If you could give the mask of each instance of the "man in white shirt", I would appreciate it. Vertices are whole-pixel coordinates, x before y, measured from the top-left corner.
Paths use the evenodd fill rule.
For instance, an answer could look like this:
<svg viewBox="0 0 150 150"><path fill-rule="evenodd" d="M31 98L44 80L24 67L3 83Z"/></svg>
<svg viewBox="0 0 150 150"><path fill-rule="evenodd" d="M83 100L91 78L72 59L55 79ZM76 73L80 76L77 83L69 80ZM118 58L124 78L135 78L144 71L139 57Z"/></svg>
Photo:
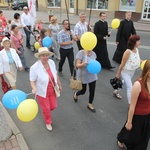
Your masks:
<svg viewBox="0 0 150 150"><path fill-rule="evenodd" d="M79 50L82 50L83 49L80 43L80 39L83 34L88 31L88 23L86 21L86 14L83 12L82 12L79 14L80 20L75 26L74 29L74 33L77 38L77 45Z"/></svg>
<svg viewBox="0 0 150 150"><path fill-rule="evenodd" d="M21 16L21 21L24 31L26 35L26 47L30 48L30 37L31 31L30 33L31 29L31 18L29 12L28 7L24 6L26 7L23 8L24 12Z"/></svg>

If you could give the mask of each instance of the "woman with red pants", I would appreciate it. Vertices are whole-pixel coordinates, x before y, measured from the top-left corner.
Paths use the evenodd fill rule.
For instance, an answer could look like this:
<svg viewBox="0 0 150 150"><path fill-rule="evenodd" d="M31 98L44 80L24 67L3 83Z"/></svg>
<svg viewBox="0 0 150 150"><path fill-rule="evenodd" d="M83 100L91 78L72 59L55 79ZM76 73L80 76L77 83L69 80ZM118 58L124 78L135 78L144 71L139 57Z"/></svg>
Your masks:
<svg viewBox="0 0 150 150"><path fill-rule="evenodd" d="M50 131L52 131L52 125L51 127L52 121L51 111L55 109L57 106L57 98L54 89L55 84L59 89L61 93L62 90L61 83L57 75L57 72L55 64L53 60L52 60L48 58L54 54L48 50L49 49L45 47L41 47L40 49L39 47L38 53L35 53L35 58L36 56L39 60L36 63L31 66L30 71L30 83L32 88L32 92L36 94L36 98L37 98L43 114L44 119L46 124L46 128Z"/></svg>

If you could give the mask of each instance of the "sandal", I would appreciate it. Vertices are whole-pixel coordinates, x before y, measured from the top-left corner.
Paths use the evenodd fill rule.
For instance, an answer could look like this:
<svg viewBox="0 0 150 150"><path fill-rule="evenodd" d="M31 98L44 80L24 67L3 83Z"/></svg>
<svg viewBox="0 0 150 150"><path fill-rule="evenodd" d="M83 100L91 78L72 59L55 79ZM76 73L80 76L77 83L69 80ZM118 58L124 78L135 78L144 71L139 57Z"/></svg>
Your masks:
<svg viewBox="0 0 150 150"><path fill-rule="evenodd" d="M113 93L114 96L119 99L122 99L122 97L118 92L116 89Z"/></svg>
<svg viewBox="0 0 150 150"><path fill-rule="evenodd" d="M125 149L126 148L123 142L122 144L120 141L117 141L117 146L121 149Z"/></svg>
<svg viewBox="0 0 150 150"><path fill-rule="evenodd" d="M73 98L76 103L78 100L78 98L75 91L73 97Z"/></svg>

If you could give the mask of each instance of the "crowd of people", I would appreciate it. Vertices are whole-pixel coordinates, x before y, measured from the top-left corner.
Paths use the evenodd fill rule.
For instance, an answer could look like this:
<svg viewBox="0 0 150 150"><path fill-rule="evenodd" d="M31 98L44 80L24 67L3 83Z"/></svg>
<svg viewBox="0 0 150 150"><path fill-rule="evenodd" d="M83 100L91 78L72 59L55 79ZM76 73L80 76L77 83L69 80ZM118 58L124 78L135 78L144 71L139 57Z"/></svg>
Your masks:
<svg viewBox="0 0 150 150"><path fill-rule="evenodd" d="M47 29L42 27L42 21L39 19L35 27L39 32L37 39L41 47L38 50L34 55L39 60L29 68L24 55L23 38L23 29L26 36L26 47L30 49L30 36L32 28L28 7L24 7L23 10L24 10L23 14L15 13L13 20L7 23L2 11L0 11L0 41L1 45L0 58L0 75L4 74L8 81L11 89L16 89L17 73L17 69L29 71L29 78L33 94L34 92L41 108L47 129L52 132L52 118L51 111L57 107L57 96L55 92L55 87L58 87L59 91L62 92L62 86L59 77L63 76L63 66L67 57L70 70L70 76L76 74L76 79L82 77L82 90L74 92L73 97L74 101L77 102L80 95L85 95L88 83L89 89L89 98L87 108L95 114L96 110L93 105L96 86L96 82L98 78L97 74L91 74L87 69L88 62L91 60L97 60L103 68L108 70L116 68L110 64L109 55L107 49L107 38L112 35L108 28L108 24L106 20L106 12L100 12L99 17L99 21L96 22L93 29L89 25L86 21L86 15L83 11L79 15L79 22L74 26L74 30L70 30L70 23L68 19L63 20L61 31L56 16L53 16ZM150 121L150 96L149 98L150 90L149 84L150 76L150 60L146 61L142 74L138 80L132 86L132 78L137 68L139 68L142 61L140 57L138 48L140 44L140 36L136 35L136 31L133 23L131 19L132 12L125 12L125 19L121 21L120 25L117 32L116 39L117 48L112 59L120 64L120 65L116 74L117 79L123 78L127 92L127 98L129 106L129 111L127 121L118 135L118 139L117 143L120 148L126 146L129 150L133 149L140 150L146 150L146 149L150 135L150 125L148 125ZM89 30L94 33L97 38L97 46L92 50L84 50L80 40L82 35ZM51 37L52 41L51 47L44 47L42 40L47 36ZM120 100L122 97L117 89L112 93ZM76 42L79 52L75 55L74 53L73 42ZM59 60L58 71L55 62L50 58L55 57L58 62ZM6 37L5 34L6 28L10 35L10 37ZM136 141L131 137L135 137Z"/></svg>

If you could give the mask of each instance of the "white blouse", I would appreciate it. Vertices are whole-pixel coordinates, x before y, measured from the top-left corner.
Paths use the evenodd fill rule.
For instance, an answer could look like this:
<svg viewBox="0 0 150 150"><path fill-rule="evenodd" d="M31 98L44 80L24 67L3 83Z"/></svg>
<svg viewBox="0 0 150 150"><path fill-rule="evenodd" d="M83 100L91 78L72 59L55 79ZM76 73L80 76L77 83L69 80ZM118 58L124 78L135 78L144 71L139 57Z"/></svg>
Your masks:
<svg viewBox="0 0 150 150"><path fill-rule="evenodd" d="M135 70L140 67L140 58L139 54L138 49L136 49L136 53L135 53L131 51L130 50L130 55L126 63L125 64L124 68L122 69L125 70Z"/></svg>

